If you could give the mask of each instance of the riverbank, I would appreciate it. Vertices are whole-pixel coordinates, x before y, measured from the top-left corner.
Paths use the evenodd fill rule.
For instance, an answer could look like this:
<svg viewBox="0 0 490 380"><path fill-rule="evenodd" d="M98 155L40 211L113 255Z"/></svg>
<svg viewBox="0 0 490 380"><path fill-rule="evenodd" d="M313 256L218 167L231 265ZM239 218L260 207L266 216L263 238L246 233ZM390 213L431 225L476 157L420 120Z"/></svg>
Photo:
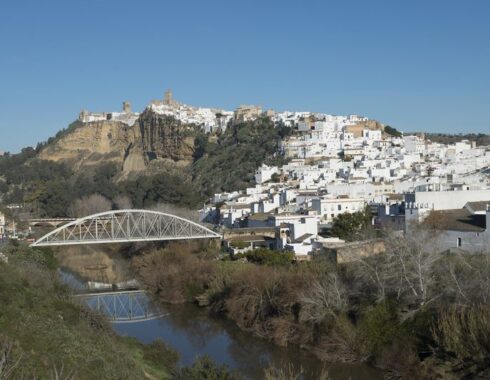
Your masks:
<svg viewBox="0 0 490 380"><path fill-rule="evenodd" d="M175 352L161 342L145 345L133 339L123 338L114 333L109 323L103 318L71 302L70 290L59 282L56 273L57 261L49 251L34 250L24 246L4 246L1 251L8 257L8 263L0 262L0 379L35 378L111 379L166 379L171 377L171 371L177 360Z"/></svg>
<svg viewBox="0 0 490 380"><path fill-rule="evenodd" d="M161 317L122 323L111 323L112 329L122 336L132 337L145 344L150 344L160 339L178 353L178 368L186 368L194 365L196 358L208 357L218 366L226 366L241 379L269 379L264 368L271 372L286 371L291 375L285 378L297 379L300 372L303 379L321 379L327 372L330 379L343 380L362 378L368 380L378 380L381 376L380 372L365 365L331 363L327 366L313 355L294 346L282 347L240 329L229 319L216 314L210 314L207 309L191 303L170 304L166 303L157 305L149 300L140 299L141 303L150 305L152 312ZM118 281L134 280L134 273L128 269L129 262L126 247L94 246L88 250L84 247L71 247L70 251L64 248L55 250L60 267L58 271L61 280L77 291L86 289L90 282L106 278L112 273ZM127 304L128 300L124 294L119 294L118 303ZM103 263L105 268L92 269L95 263ZM95 307L99 303L90 301L86 304ZM121 308L118 313L120 318L125 314ZM104 302L113 303L109 295ZM112 311L103 309L112 318ZM77 263L68 267L67 263ZM70 261L65 259L70 255Z"/></svg>
<svg viewBox="0 0 490 380"><path fill-rule="evenodd" d="M179 365L184 366L192 365L197 358L206 356L219 365L226 365L230 370L240 374L239 379L251 379L255 380L266 379L264 368L287 369L296 375L301 373L304 380L313 380L322 379L322 374L328 374L328 379L343 380L355 379L372 380L378 380L382 378L382 373L363 364L339 363L332 363L327 365L306 351L293 346L281 347L238 328L234 322L226 318L209 314L206 309L190 303L181 304L165 304L160 306L165 315L159 319L138 323L116 324L112 327L121 335L134 337L144 343L149 343L156 339L161 339L179 353ZM291 376L291 380L299 378Z"/></svg>
<svg viewBox="0 0 490 380"><path fill-rule="evenodd" d="M272 380L283 379L348 379L357 374L367 375L367 379L378 379L377 374L371 375L362 367L338 366L327 371L313 359L301 354L291 356L291 350L277 350L265 341L256 339L223 321L206 317L204 310L192 305L166 310L165 317L139 323L119 324L110 324L105 317L73 303L72 290L63 282L57 259L49 249L33 249L23 245L10 245L2 249L9 263L0 262L0 375L0 379L33 378L98 379L163 379L186 380L220 379L227 380L258 379ZM203 342L210 343L208 351L202 349ZM228 354L233 361L223 360L223 356ZM172 331L171 336L166 335L162 330ZM145 331L136 332L130 330L139 328ZM181 339L184 334L189 340Z"/></svg>
<svg viewBox="0 0 490 380"><path fill-rule="evenodd" d="M474 280L483 276L490 264L483 256L438 258L438 265L428 265L429 261L435 262L434 256L429 254L419 263L421 270L417 272L414 260L421 257L407 251L407 256L382 256L349 265L337 266L324 262L294 264L273 260L273 265L260 265L248 262L215 260L216 251L200 243L171 244L162 249L147 249L144 254L135 257L132 262L146 287L163 303L180 303L191 302L207 308L210 313L227 317L241 329L280 345L301 347L327 362L345 362L368 363L384 370L387 376L410 379L417 378L458 378L469 376L484 378L488 373L490 327L488 323L490 312L484 302L488 283ZM462 273L469 265L475 273ZM468 299L462 299L457 292L464 294ZM471 341L465 338L468 334L472 335ZM452 268L452 276L445 270Z"/></svg>

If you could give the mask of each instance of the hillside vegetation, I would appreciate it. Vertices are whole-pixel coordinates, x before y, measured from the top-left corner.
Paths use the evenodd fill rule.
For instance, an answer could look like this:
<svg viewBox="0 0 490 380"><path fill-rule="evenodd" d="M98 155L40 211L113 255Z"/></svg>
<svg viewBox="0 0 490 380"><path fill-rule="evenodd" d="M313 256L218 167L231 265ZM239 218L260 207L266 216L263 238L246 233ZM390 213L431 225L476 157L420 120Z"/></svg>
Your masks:
<svg viewBox="0 0 490 380"><path fill-rule="evenodd" d="M456 134L434 133L425 133L426 138L434 142L445 144L452 144L464 140L475 141L477 146L486 146L490 145L490 135L481 133L479 134Z"/></svg>
<svg viewBox="0 0 490 380"><path fill-rule="evenodd" d="M101 160L79 169L71 160L54 160L39 159L50 151L49 144L39 145L37 149L27 148L18 154L0 157L0 204L4 205L14 203L25 204L25 211L33 215L55 217L68 216L70 207L78 200L98 193L106 198L114 208L121 207L119 200L124 199L124 206L147 207L163 202L190 207L199 205L215 192L242 189L254 183L254 171L263 163L280 163L283 159L278 153L279 141L290 133L292 129L274 125L269 118L263 118L230 126L226 131L218 136L201 133L190 127L183 130L179 149L166 152L172 146L168 140L174 135L166 129L180 129L180 125L168 119L147 117L161 142L155 142L152 137L144 136L145 145L158 151L148 159L148 170L127 175L123 174L123 162L111 160ZM78 125L60 133L53 141L59 141L74 131L80 133L85 128ZM189 140L192 135L194 140L192 149ZM177 157L185 157L184 161L179 161Z"/></svg>
<svg viewBox="0 0 490 380"><path fill-rule="evenodd" d="M72 303L68 289L57 281L55 257L48 252L21 247L10 246L4 252L9 258L8 264L0 262L0 379L119 379L170 378L170 369L176 365L177 355L160 342L145 346L133 340L119 337L113 332L109 324L101 317Z"/></svg>
<svg viewBox="0 0 490 380"><path fill-rule="evenodd" d="M421 231L416 238L401 238L395 235L385 237L386 253L370 257L358 257L347 263L336 265L326 260L296 263L281 254L261 251L246 253L247 263L240 255L240 260L215 260L217 252L213 246L204 246L203 242L169 244L163 249L145 249L144 254L134 257L134 265L146 287L163 302L194 302L232 320L241 328L281 345L298 345L327 361L367 362L386 371L387 378L400 379L488 379L490 375L490 259L487 255L462 255L445 256L423 249L433 236L429 231Z"/></svg>
<svg viewBox="0 0 490 380"><path fill-rule="evenodd" d="M194 164L192 169L194 181L203 196L208 197L219 191L231 191L244 188L253 184L255 171L262 163L273 164L280 164L283 160L279 152L279 144L282 138L291 134L293 129L281 125L277 126L268 118L259 118L259 119L230 126L215 142L203 136L199 136L198 143L197 159Z"/></svg>

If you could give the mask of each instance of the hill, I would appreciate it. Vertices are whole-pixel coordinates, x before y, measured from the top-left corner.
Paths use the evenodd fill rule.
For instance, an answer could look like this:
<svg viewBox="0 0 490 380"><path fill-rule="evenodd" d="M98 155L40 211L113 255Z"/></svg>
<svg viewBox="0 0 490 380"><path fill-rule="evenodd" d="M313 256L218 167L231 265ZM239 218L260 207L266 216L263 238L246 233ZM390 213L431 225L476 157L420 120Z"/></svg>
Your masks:
<svg viewBox="0 0 490 380"><path fill-rule="evenodd" d="M95 194L103 195L114 208L122 204L137 207L148 207L161 201L189 207L197 206L215 192L228 191L245 188L254 182L254 171L264 162L273 163L283 160L277 153L280 139L291 133L291 128L276 126L268 117L232 124L223 133L205 133L194 124L186 124L168 115L160 115L147 108L132 127L117 121L75 122L45 143L39 144L36 149L26 148L20 154L0 156L0 204L20 203L25 205L24 211L32 215L57 217L69 215L71 206L78 200L86 199Z"/></svg>
<svg viewBox="0 0 490 380"><path fill-rule="evenodd" d="M490 135L486 134L481 134L483 133L477 134L472 133L470 134L455 134L433 133L425 133L425 137L433 142L445 144L453 144L460 141L465 140L477 142L476 143L477 146L486 146L490 145Z"/></svg>

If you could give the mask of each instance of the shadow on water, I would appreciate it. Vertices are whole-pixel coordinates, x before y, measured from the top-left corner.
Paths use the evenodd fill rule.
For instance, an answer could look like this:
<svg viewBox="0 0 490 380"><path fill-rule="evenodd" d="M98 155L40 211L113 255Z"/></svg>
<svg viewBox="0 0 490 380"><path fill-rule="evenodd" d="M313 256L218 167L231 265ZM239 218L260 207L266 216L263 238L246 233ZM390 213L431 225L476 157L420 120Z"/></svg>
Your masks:
<svg viewBox="0 0 490 380"><path fill-rule="evenodd" d="M191 365L197 357L208 356L218 363L227 365L247 378L254 379L263 378L264 369L272 365L276 367L293 366L298 372L301 368L304 372L304 379L316 379L325 368L331 379L360 379L373 380L382 378L381 372L368 366L359 364L324 363L309 353L296 347L280 347L241 330L231 321L221 317L210 316L207 310L190 304L178 305L165 304L157 306L148 300L160 317L139 322L123 323L113 323L113 329L120 335L134 337L144 343L149 343L157 339L161 339L177 351L180 356L179 365ZM70 268L59 269L61 279L77 292L87 291L87 270L83 269L81 274L75 269L87 267L79 263L101 255L92 251L87 255L80 253L79 257L64 261L71 263ZM132 279L127 277L131 275L124 263L112 264L108 258L112 255L103 252L103 261L111 272L109 277L122 281ZM117 272L118 268L123 268L123 273Z"/></svg>

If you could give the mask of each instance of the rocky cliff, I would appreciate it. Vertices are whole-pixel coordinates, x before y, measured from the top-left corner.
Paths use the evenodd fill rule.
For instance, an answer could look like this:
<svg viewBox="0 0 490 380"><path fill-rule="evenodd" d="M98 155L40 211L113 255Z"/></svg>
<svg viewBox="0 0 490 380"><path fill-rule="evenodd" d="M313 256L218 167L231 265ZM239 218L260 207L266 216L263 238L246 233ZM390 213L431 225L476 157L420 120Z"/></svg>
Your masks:
<svg viewBox="0 0 490 380"><path fill-rule="evenodd" d="M114 162L120 166L124 175L134 172L142 172L159 166L168 164L180 166L186 166L191 163L195 149L194 142L197 130L193 125L184 124L170 116L157 114L147 109L132 126L119 122L110 120L85 123L76 123L74 127L53 142L49 144L41 151L39 158L47 160L60 161L65 161L78 171L85 167L108 161Z"/></svg>
<svg viewBox="0 0 490 380"><path fill-rule="evenodd" d="M99 121L85 124L76 123L74 128L46 146L40 153L39 158L47 160L60 161L64 161L71 165L77 170L84 166L88 165L95 164L102 160L111 160L116 162L120 162L124 159L125 149L128 143L128 135L127 126L123 123L111 121Z"/></svg>

